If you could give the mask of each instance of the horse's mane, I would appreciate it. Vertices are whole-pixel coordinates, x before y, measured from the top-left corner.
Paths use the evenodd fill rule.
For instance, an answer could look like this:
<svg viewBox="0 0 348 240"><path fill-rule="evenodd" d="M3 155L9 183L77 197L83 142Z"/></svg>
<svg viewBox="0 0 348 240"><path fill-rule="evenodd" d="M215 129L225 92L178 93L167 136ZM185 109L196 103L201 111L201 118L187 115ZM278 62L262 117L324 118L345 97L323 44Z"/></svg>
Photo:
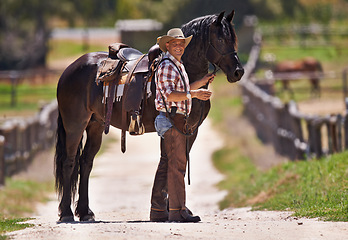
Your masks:
<svg viewBox="0 0 348 240"><path fill-rule="evenodd" d="M181 28L185 36L193 35L194 36L189 46L199 44L199 42L203 43L208 41L202 41L209 38L209 28L210 24L214 22L217 18L217 15L208 15L206 16L198 17L183 25L182 26ZM234 46L235 49L237 49L237 38L233 25L227 21L225 17L222 20L223 30L223 34L227 36L231 36L231 42Z"/></svg>

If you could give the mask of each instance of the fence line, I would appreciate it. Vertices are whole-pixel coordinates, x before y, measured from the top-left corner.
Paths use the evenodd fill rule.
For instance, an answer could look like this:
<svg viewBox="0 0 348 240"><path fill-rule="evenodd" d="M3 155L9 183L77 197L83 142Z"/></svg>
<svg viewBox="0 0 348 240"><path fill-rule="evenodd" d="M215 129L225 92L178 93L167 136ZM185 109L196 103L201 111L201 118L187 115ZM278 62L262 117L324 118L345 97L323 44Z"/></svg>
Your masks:
<svg viewBox="0 0 348 240"><path fill-rule="evenodd" d="M27 81L31 83L31 84L37 82L37 81L44 82L52 76L56 75L61 74L62 70L56 70L44 68L35 68L37 69L19 70L1 70L0 73L0 82L3 83L7 83L11 85L10 95L11 99L11 106L15 106L17 103L17 89L18 85L22 83L23 81Z"/></svg>
<svg viewBox="0 0 348 240"><path fill-rule="evenodd" d="M10 176L26 168L31 162L33 158L38 151L47 149L54 145L55 137L55 133L57 126L58 109L56 99L50 103L46 105L34 116L24 119L12 119L6 121L0 125L0 185L4 184L5 177Z"/></svg>
<svg viewBox="0 0 348 240"><path fill-rule="evenodd" d="M272 144L276 152L293 160L298 159L306 159L314 157L319 158L326 154L330 154L343 151L348 148L348 120L347 113L343 116L340 114L335 114L322 117L322 116L311 115L299 112L297 105L294 101L284 104L279 98L269 95L254 83L251 76L259 57L260 49L260 41L251 50L248 61L245 68L245 74L240 82L242 89L242 98L244 106L244 114L250 121L254 127L257 135L263 142ZM346 79L348 69L343 74ZM346 103L348 110L348 99Z"/></svg>

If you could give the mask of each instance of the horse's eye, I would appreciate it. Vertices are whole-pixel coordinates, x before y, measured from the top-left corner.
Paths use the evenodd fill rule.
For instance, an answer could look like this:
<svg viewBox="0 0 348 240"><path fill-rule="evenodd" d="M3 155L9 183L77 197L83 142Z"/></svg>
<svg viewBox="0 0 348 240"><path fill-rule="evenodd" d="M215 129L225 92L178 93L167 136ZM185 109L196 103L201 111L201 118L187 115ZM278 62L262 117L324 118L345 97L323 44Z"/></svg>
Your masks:
<svg viewBox="0 0 348 240"><path fill-rule="evenodd" d="M218 39L219 43L223 43L224 40L221 38Z"/></svg>

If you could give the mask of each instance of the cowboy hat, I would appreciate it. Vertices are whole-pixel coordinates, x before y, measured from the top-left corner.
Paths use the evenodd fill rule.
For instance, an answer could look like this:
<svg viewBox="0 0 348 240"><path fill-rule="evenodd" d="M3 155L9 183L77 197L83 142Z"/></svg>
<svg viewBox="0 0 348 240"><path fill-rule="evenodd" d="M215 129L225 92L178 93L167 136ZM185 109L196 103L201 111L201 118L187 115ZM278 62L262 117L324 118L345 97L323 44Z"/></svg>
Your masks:
<svg viewBox="0 0 348 240"><path fill-rule="evenodd" d="M167 33L167 35L164 35L157 38L157 42L160 48L163 52L167 52L166 43L174 39L184 39L185 41L185 49L190 42L192 38L192 35L186 38L185 37L181 29L179 28L172 28L174 29L170 29Z"/></svg>

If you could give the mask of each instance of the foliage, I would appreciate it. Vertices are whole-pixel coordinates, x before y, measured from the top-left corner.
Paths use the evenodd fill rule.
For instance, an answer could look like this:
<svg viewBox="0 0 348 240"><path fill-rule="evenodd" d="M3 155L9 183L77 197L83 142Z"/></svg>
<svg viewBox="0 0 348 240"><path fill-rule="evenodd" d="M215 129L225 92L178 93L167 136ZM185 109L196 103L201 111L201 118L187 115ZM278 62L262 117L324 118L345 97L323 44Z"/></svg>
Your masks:
<svg viewBox="0 0 348 240"><path fill-rule="evenodd" d="M47 45L47 41L49 37L49 29L46 23L48 18L54 9L54 2L52 1L22 0L15 1L7 0L2 0L0 4L0 69L23 69L44 65L46 56L48 50Z"/></svg>

